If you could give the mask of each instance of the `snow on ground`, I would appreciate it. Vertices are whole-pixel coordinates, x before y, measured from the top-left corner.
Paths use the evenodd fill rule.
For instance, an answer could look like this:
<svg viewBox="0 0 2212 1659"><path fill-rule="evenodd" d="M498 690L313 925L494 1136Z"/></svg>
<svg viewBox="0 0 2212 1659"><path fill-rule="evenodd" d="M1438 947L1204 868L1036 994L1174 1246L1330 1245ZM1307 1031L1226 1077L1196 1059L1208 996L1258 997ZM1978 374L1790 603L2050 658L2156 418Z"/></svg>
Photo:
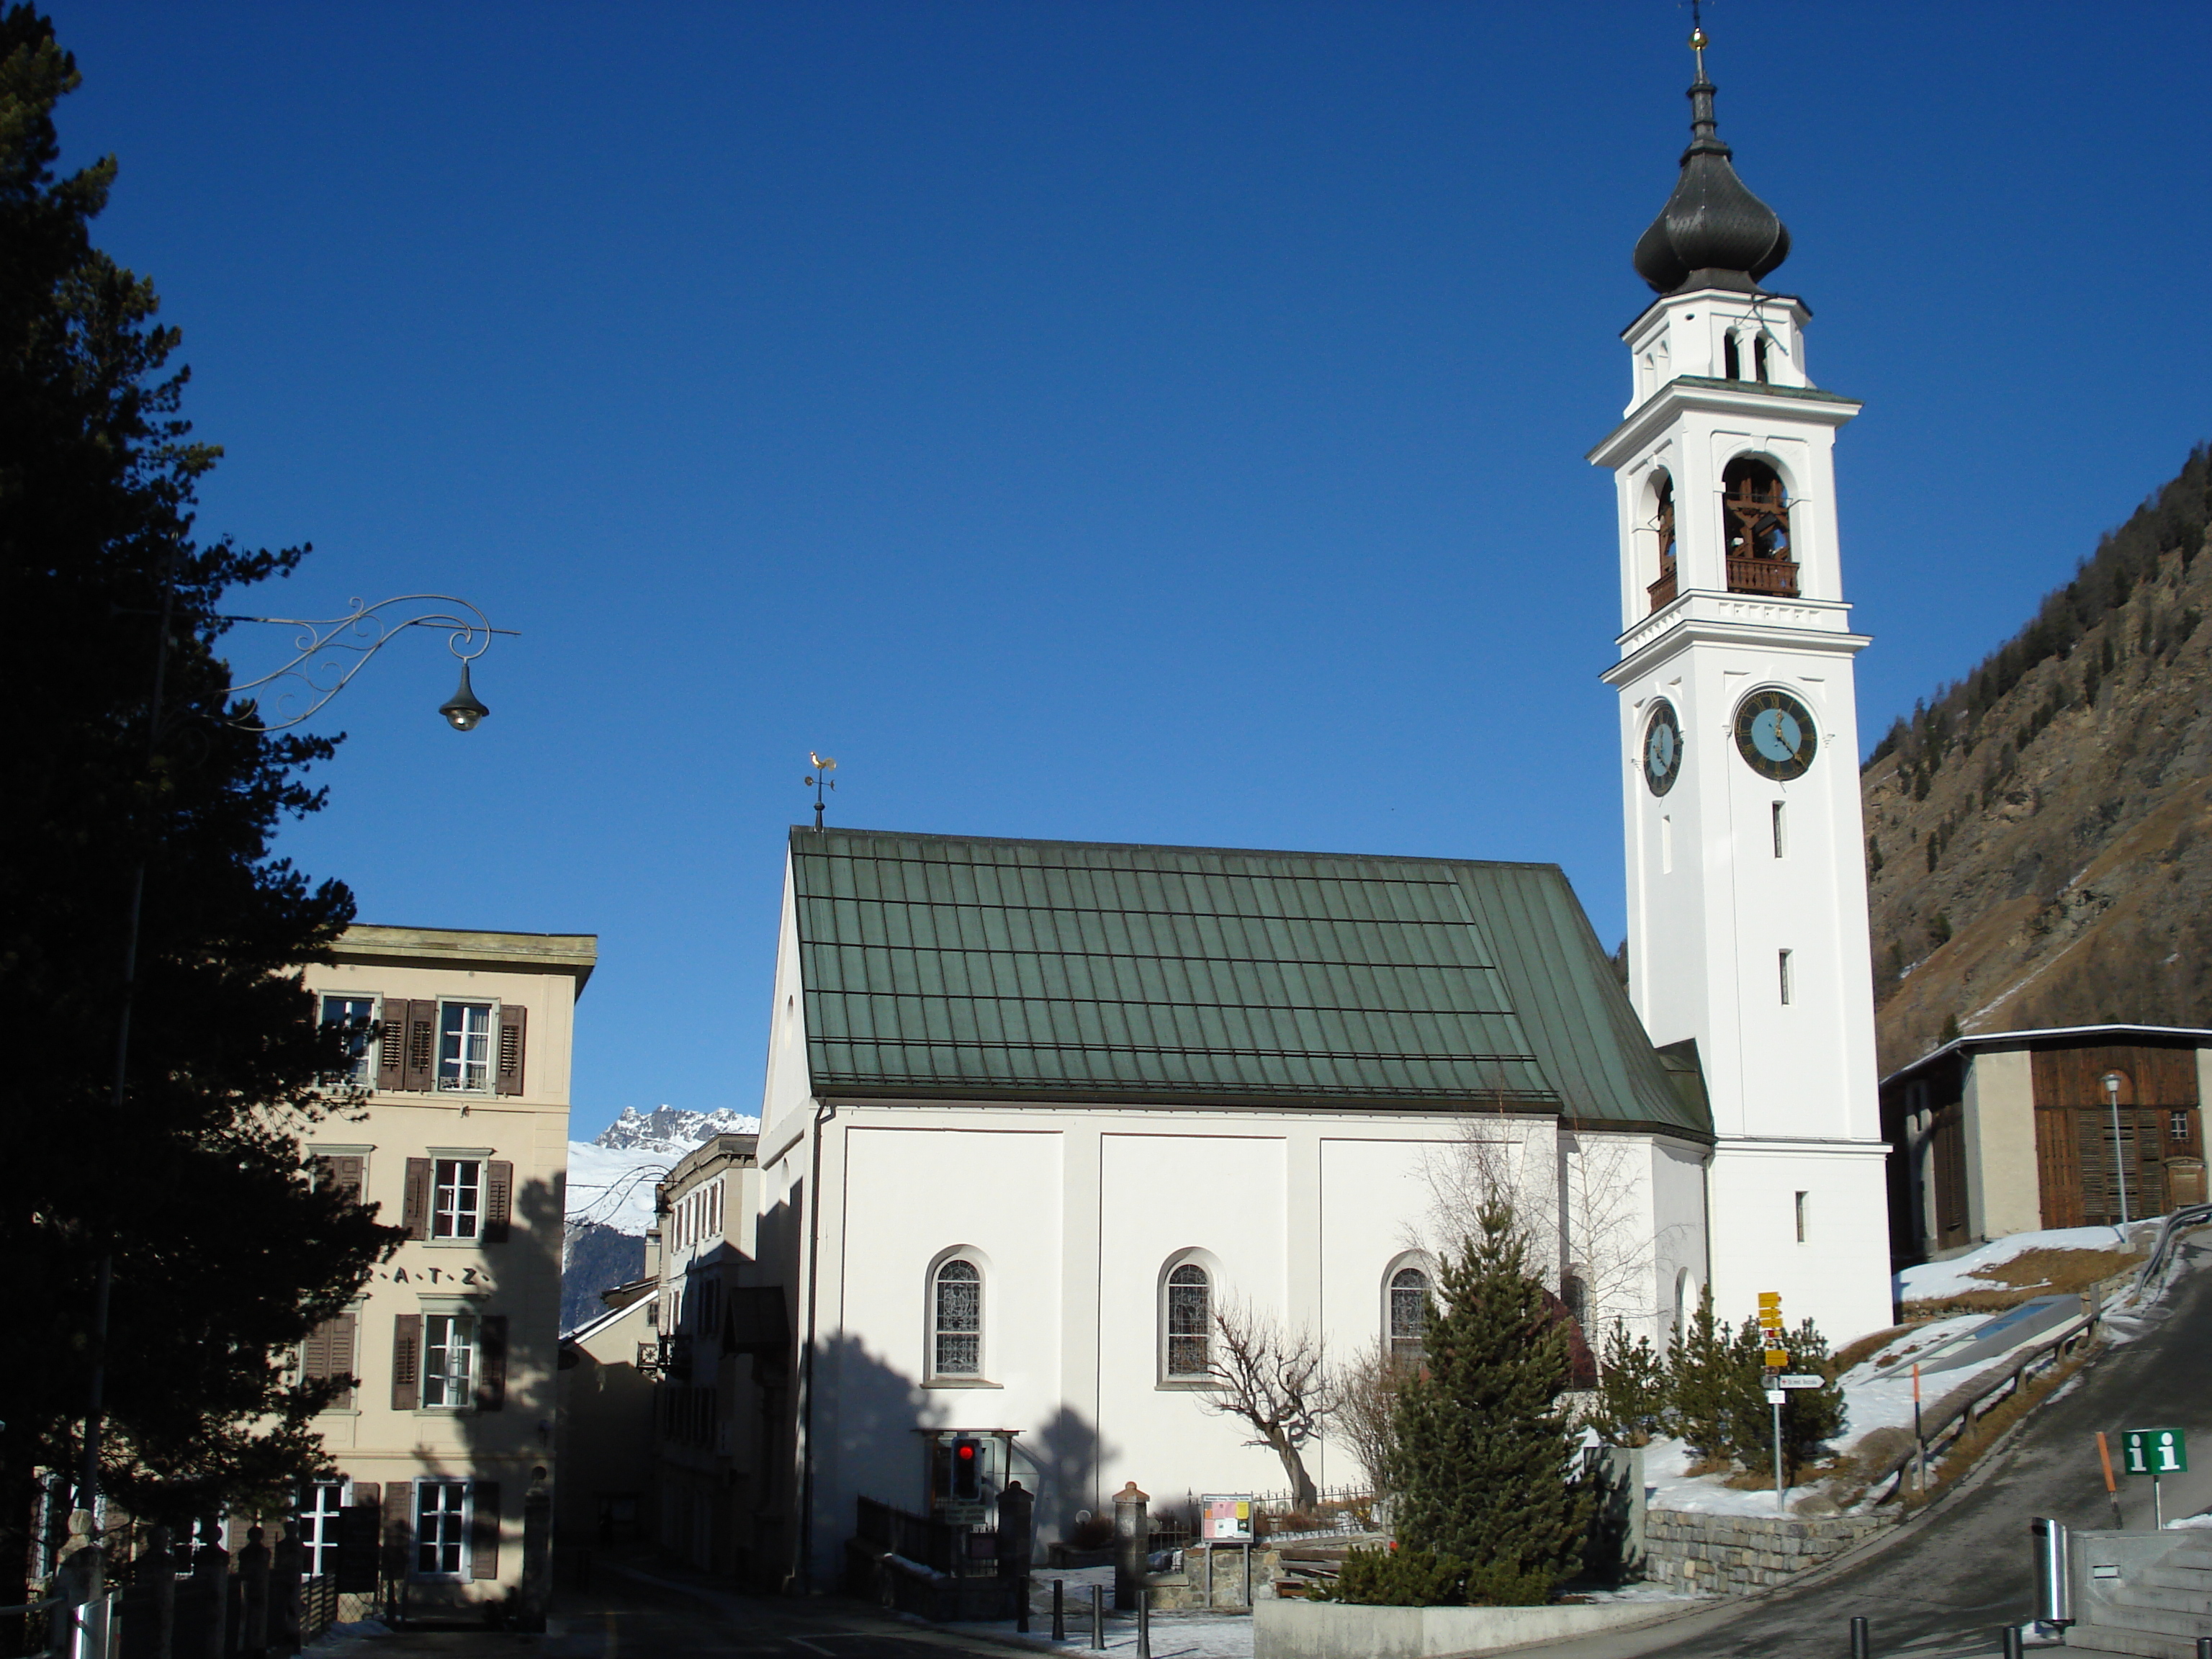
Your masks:
<svg viewBox="0 0 2212 1659"><path fill-rule="evenodd" d="M2116 1227L2100 1226L2039 1231L2006 1236L1966 1254L1938 1262L1925 1263L1904 1269L1893 1276L1893 1291L1899 1301L1920 1300L1980 1290L2003 1288L1992 1280L1972 1277L1977 1269L1997 1265L2034 1249L2106 1250L2124 1247L2124 1237Z"/></svg>
<svg viewBox="0 0 2212 1659"><path fill-rule="evenodd" d="M1842 1380L1847 1407L1846 1437L1852 1442L1875 1429L1888 1426L1910 1427L1912 1421L1912 1358L1980 1326L1996 1316L1975 1313L1918 1325L1845 1373ZM1989 1367L1964 1367L1922 1378L1923 1406L1932 1406L1937 1399ZM2037 1341L2050 1334L2045 1330L2026 1340ZM1991 1365L2004 1363L2001 1358L1990 1361Z"/></svg>
<svg viewBox="0 0 2212 1659"><path fill-rule="evenodd" d="M1667 1437L1653 1440L1645 1449L1644 1472L1649 1508L1709 1514L1772 1516L1778 1512L1772 1487L1747 1490L1728 1486L1725 1475L1690 1476L1686 1471L1693 1454L1683 1441ZM1791 1488L1790 1501L1805 1495L1806 1488Z"/></svg>

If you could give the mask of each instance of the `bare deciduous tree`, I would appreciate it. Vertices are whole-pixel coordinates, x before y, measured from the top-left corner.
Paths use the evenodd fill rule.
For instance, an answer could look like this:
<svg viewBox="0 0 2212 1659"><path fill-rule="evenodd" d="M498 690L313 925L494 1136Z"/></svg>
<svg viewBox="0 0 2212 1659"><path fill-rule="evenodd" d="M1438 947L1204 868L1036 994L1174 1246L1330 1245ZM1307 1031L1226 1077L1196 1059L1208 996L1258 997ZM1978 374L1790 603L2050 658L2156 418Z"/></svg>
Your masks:
<svg viewBox="0 0 2212 1659"><path fill-rule="evenodd" d="M1297 1510L1310 1510L1317 1501L1317 1491L1303 1462L1303 1449L1318 1438L1334 1403L1322 1342L1308 1330L1289 1331L1277 1320L1239 1302L1218 1307L1214 1315L1215 1338L1208 1370L1220 1388L1201 1397L1206 1409L1240 1419L1254 1431L1247 1444L1273 1449L1282 1464Z"/></svg>
<svg viewBox="0 0 2212 1659"><path fill-rule="evenodd" d="M1331 1378L1333 1439L1348 1451L1367 1476L1371 1491L1378 1498L1389 1498L1393 1413L1400 1384L1412 1368L1393 1357L1387 1342L1379 1340L1362 1351L1355 1362L1337 1370Z"/></svg>

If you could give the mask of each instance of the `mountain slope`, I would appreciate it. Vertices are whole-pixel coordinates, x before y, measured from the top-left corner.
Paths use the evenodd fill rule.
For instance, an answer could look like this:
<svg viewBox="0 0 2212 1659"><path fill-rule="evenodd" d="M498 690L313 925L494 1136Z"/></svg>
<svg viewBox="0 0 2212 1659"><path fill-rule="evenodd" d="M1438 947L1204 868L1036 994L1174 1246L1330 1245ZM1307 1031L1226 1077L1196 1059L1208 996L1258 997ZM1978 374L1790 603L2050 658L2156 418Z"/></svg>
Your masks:
<svg viewBox="0 0 2212 1659"><path fill-rule="evenodd" d="M2203 557L2212 470L2201 447L2179 475L2101 544L2022 633L1886 737L1863 773L1881 1065L1885 1073L1928 1051L1952 1030L1987 1032L2112 1020L2174 1024L2212 1024L2212 629L2199 625L2212 608L2212 558Z"/></svg>
<svg viewBox="0 0 2212 1659"><path fill-rule="evenodd" d="M589 1142L569 1142L562 1325L565 1331L604 1311L599 1292L635 1278L644 1270L644 1234L653 1224L655 1186L688 1152L718 1133L755 1133L758 1120L726 1109L702 1113L663 1105L649 1114L626 1108L614 1122Z"/></svg>

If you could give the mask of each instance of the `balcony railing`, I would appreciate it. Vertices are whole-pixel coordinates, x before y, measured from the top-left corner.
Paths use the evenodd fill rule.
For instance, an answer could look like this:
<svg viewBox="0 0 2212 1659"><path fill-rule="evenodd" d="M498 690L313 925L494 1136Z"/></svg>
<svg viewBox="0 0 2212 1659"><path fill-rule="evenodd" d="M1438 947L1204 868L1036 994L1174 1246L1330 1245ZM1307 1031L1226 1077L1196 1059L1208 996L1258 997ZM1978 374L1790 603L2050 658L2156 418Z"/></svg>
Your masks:
<svg viewBox="0 0 2212 1659"><path fill-rule="evenodd" d="M1651 611L1656 612L1674 600L1677 595L1677 575L1675 570L1670 568L1664 572L1658 580L1649 585L1647 591L1650 596Z"/></svg>
<svg viewBox="0 0 2212 1659"><path fill-rule="evenodd" d="M1729 588L1731 592L1769 594L1794 599L1798 595L1798 565L1793 561L1767 558L1745 558L1730 556L1727 561Z"/></svg>

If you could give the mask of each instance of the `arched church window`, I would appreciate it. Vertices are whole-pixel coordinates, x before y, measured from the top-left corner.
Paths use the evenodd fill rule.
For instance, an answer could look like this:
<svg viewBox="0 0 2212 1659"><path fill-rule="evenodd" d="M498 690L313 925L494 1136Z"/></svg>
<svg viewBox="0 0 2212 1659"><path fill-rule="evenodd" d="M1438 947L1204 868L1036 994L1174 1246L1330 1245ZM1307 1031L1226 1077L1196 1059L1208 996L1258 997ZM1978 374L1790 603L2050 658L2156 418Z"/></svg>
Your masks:
<svg viewBox="0 0 2212 1659"><path fill-rule="evenodd" d="M1173 1269L1167 1281L1165 1302L1165 1371L1170 1378L1189 1379L1209 1376L1211 1354L1210 1278L1205 1267L1188 1261Z"/></svg>
<svg viewBox="0 0 2212 1659"><path fill-rule="evenodd" d="M1731 331L1723 338L1724 379L1734 380L1741 379L1741 351L1736 334Z"/></svg>
<svg viewBox="0 0 2212 1659"><path fill-rule="evenodd" d="M1424 1357L1425 1333L1429 1314L1430 1282L1427 1274L1419 1268L1407 1267L1393 1273L1389 1285L1389 1344L1391 1360L1401 1363L1417 1363Z"/></svg>
<svg viewBox="0 0 2212 1659"><path fill-rule="evenodd" d="M933 1299L932 1374L942 1376L981 1376L981 1273L975 1263L956 1257L943 1263L935 1274Z"/></svg>
<svg viewBox="0 0 2212 1659"><path fill-rule="evenodd" d="M1769 340L1763 332L1754 337L1753 344L1754 377L1759 383L1769 382Z"/></svg>
<svg viewBox="0 0 2212 1659"><path fill-rule="evenodd" d="M1765 462L1749 457L1740 457L1729 462L1723 472L1723 526L1729 591L1796 597L1798 568L1791 550L1787 494L1777 472Z"/></svg>
<svg viewBox="0 0 2212 1659"><path fill-rule="evenodd" d="M1653 611L1673 601L1677 592L1677 550L1675 497L1670 475L1662 470L1656 475L1654 523L1658 554L1658 576L1647 588Z"/></svg>

